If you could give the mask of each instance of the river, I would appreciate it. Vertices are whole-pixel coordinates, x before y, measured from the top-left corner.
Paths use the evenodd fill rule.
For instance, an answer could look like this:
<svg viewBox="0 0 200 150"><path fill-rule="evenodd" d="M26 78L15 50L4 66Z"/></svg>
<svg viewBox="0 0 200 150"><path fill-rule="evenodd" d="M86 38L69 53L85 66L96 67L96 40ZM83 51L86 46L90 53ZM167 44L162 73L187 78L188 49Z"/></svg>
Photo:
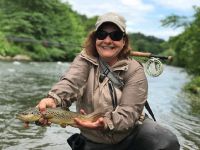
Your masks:
<svg viewBox="0 0 200 150"><path fill-rule="evenodd" d="M72 134L79 131L78 129L70 127L62 128L57 125L53 125L50 127L40 127L33 124L27 129L23 127L23 123L16 119L15 118L16 113L30 107L34 107L42 97L45 97L47 92L56 81L58 81L63 72L69 67L69 63L56 62L52 63L42 62L44 63L32 62L25 63L19 62L0 62L0 149L7 150L34 150L70 150L70 149L65 140ZM189 77L185 71L181 68L168 66L164 66L164 72L158 77L153 78L148 76L149 88L149 96L148 100L156 117L158 122L167 128L173 131L177 136L181 145L182 150L200 150L200 116L194 113L189 96L182 92L183 85L189 80ZM70 109L75 110L74 104Z"/></svg>

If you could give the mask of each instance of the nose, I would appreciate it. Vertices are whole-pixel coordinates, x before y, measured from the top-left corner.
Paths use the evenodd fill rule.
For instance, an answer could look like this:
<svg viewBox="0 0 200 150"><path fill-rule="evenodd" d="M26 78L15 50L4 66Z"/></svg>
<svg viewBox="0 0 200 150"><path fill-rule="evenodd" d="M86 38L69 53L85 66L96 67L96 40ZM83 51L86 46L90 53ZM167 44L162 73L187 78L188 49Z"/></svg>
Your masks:
<svg viewBox="0 0 200 150"><path fill-rule="evenodd" d="M112 41L112 40L109 35L104 39L105 44L106 43L111 43Z"/></svg>

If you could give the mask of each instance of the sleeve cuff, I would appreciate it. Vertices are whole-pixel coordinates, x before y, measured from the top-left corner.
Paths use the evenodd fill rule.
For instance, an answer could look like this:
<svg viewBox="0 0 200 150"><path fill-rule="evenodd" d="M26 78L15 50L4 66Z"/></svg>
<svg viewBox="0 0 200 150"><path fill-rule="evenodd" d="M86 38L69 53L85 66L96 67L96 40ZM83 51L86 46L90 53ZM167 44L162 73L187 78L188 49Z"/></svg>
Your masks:
<svg viewBox="0 0 200 150"><path fill-rule="evenodd" d="M105 130L110 130L110 131L114 129L114 127L113 123L109 118L105 117L104 118L105 126Z"/></svg>
<svg viewBox="0 0 200 150"><path fill-rule="evenodd" d="M61 105L62 100L61 99L58 95L50 91L48 94L48 96L52 97L54 100L56 104L57 105Z"/></svg>

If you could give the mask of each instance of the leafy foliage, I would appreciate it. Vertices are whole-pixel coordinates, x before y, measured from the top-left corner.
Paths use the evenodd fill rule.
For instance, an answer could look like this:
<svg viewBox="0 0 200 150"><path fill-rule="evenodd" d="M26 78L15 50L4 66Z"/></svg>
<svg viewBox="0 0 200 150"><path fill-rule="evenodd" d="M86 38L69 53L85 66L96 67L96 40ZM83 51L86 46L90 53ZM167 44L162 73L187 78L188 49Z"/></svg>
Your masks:
<svg viewBox="0 0 200 150"><path fill-rule="evenodd" d="M57 61L55 60L71 61L82 48L81 47L85 38L89 31L94 30L94 25L97 19L97 15L91 18L87 18L87 16L78 14L77 12L72 10L70 5L68 3L64 3L59 0L1 0L0 3L0 27L1 38L4 42L0 47L5 47L0 49L0 55L8 55L12 56L16 54L24 54L30 56L33 60L42 61ZM152 53L157 54L163 51L162 45L163 41L152 36L146 36L140 33L132 34L130 32L131 43L132 47L136 50L143 51L147 51ZM4 38L8 38L7 42Z"/></svg>
<svg viewBox="0 0 200 150"><path fill-rule="evenodd" d="M1 21L0 23L1 27L0 31L6 35L4 36L19 37L28 38L36 41L39 40L45 40L53 42L58 42L64 45L69 45L73 42L73 44L80 46L84 39L82 38L86 35L85 26L79 26L82 22L82 18L72 11L71 7L68 3L63 4L58 0L28 0L30 1L22 0L1 0L0 13ZM55 59L64 60L71 60L76 54L81 49L73 46L61 47L57 48L53 47L43 47L37 43L12 43L23 49L20 53L25 53L41 60L57 60Z"/></svg>
<svg viewBox="0 0 200 150"><path fill-rule="evenodd" d="M162 46L162 45L164 42L164 40L156 38L157 37L149 36L145 36L144 34L140 33L130 33L129 35L131 44L134 49L135 50L145 52L149 52L154 54L158 54L163 52L164 50Z"/></svg>
<svg viewBox="0 0 200 150"><path fill-rule="evenodd" d="M200 7L194 7L195 10L194 19L193 21L187 23L186 27L183 23L182 25L184 28L184 32L183 32L177 36L173 37L172 36L168 42L170 52L171 51L173 51L175 60L174 63L179 66L186 68L187 71L194 76L190 83L187 84L185 88L186 90L198 95L199 95L200 87L200 58L200 11ZM164 25L170 26L170 25L178 27L180 27L180 23L181 24L179 19L172 19L170 22L170 17L167 17L166 20L162 20L166 23Z"/></svg>
<svg viewBox="0 0 200 150"><path fill-rule="evenodd" d="M166 19L161 20L162 25L167 27L171 26L170 27L176 28L181 27L183 26L186 27L190 24L189 23L187 19L187 17L183 16L172 15L165 18Z"/></svg>
<svg viewBox="0 0 200 150"><path fill-rule="evenodd" d="M194 16L196 18L187 26L185 26L185 28L184 32L179 35L175 37L170 38L169 42L168 43L175 53L175 59L176 65L183 67L184 67L188 70L187 71L193 74L200 75L200 54L199 50L200 44L200 8L195 7L196 12ZM168 22L169 24L171 23L169 22Z"/></svg>
<svg viewBox="0 0 200 150"><path fill-rule="evenodd" d="M198 94L200 97L200 76L196 77L194 77L191 81L191 82L186 85L184 89L189 91L195 94Z"/></svg>

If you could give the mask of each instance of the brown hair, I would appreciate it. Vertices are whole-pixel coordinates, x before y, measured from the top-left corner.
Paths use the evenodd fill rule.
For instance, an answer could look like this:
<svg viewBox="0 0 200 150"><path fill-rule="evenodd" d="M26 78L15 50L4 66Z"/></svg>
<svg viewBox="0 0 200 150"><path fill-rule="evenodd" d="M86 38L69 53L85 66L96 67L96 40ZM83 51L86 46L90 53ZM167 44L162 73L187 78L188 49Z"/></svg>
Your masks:
<svg viewBox="0 0 200 150"><path fill-rule="evenodd" d="M99 55L96 49L96 38L95 31L93 31L89 33L85 41L84 46L86 53L90 56L98 57ZM118 58L126 58L130 56L131 46L130 48L129 42L129 38L127 34L125 34L123 38L124 38L125 42L125 44L123 48L120 53L119 52Z"/></svg>

